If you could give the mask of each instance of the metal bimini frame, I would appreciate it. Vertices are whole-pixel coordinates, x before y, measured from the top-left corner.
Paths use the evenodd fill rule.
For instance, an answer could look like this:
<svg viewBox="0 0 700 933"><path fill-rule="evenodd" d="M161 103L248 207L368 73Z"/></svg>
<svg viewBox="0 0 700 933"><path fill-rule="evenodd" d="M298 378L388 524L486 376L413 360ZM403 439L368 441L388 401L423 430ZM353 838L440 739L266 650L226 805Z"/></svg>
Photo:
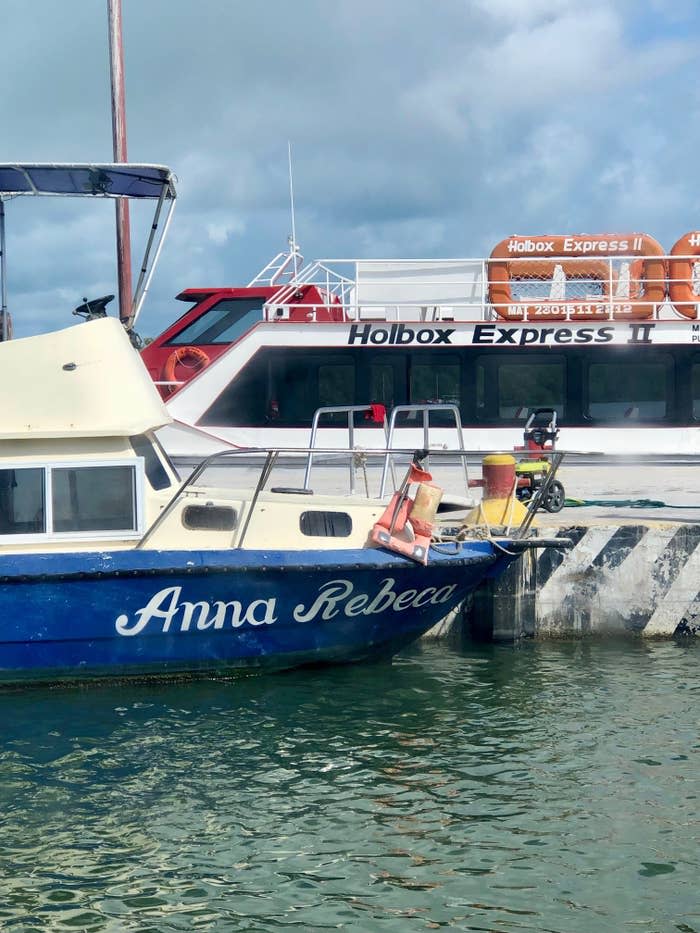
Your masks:
<svg viewBox="0 0 700 933"><path fill-rule="evenodd" d="M7 307L5 214L4 203L16 197L32 196L80 197L118 199L157 200L156 208L128 318L124 322L126 330L132 330L142 306L171 221L176 197L175 176L167 166L126 163L0 163L0 335L4 341L9 337L9 319ZM160 217L166 208L165 218Z"/></svg>
<svg viewBox="0 0 700 933"><path fill-rule="evenodd" d="M385 438L385 449L361 450L355 447L354 439L355 425L355 415L359 413L365 414L371 411L371 405L339 406L321 407L315 411L313 418L303 487L308 490L319 427L319 423L324 416L341 414L347 417L349 469L350 473L350 493L355 494L355 469L359 457L365 455L384 454L393 449L397 417L405 416L420 417L420 426L423 432L422 447L430 452L430 414L441 413L448 415L453 422L457 437L457 446L459 451L464 451L465 447L459 408L453 404L434 403L430 404L397 405L393 408L388 423L385 415L383 423ZM384 497L386 490L387 480L390 472L394 487L396 487L395 461L392 454L384 456L379 496ZM460 453L464 479L465 489L469 489L469 480L466 454ZM429 463L429 456L425 462Z"/></svg>

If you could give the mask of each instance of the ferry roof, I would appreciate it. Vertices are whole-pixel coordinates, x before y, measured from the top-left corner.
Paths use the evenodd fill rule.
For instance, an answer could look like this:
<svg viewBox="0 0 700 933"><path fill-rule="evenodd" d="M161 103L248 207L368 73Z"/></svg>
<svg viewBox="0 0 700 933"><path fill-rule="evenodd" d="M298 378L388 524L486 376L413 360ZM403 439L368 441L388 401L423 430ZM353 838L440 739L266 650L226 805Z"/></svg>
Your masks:
<svg viewBox="0 0 700 933"><path fill-rule="evenodd" d="M138 353L133 347L123 327L116 319L106 317L73 326L57 332L0 343L0 396L3 400L0 433L1 439L128 436L137 435L160 427L172 421Z"/></svg>
<svg viewBox="0 0 700 933"><path fill-rule="evenodd" d="M108 163L0 163L0 197L31 195L77 196L113 198L158 199L164 192L166 198L175 198L174 176L167 166Z"/></svg>

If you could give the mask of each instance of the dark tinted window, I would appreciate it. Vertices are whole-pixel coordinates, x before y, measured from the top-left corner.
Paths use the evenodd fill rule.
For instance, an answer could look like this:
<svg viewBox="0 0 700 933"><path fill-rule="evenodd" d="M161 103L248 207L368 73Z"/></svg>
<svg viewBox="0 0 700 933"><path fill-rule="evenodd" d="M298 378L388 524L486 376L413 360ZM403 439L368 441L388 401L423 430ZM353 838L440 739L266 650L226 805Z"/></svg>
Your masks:
<svg viewBox="0 0 700 933"><path fill-rule="evenodd" d="M0 534L28 534L45 532L44 470L40 468L27 468L25 469L0 469Z"/></svg>
<svg viewBox="0 0 700 933"><path fill-rule="evenodd" d="M382 404L389 409L394 405L395 394L394 379L394 368L391 364L379 363L373 363L370 367L370 380L369 393L367 401L369 402Z"/></svg>
<svg viewBox="0 0 700 933"><path fill-rule="evenodd" d="M209 505L191 505L184 508L182 519L184 527L193 530L233 531L237 524L237 512L234 508Z"/></svg>
<svg viewBox="0 0 700 933"><path fill-rule="evenodd" d="M617 359L606 362L591 363L588 368L587 391L587 413L593 420L626 422L633 421L661 421L667 416L670 394L669 380L672 373L672 360L668 357L661 357L654 361L624 360Z"/></svg>
<svg viewBox="0 0 700 933"><path fill-rule="evenodd" d="M160 459L156 450L148 437L144 435L130 437L130 443L136 455L144 458L146 476L153 489L157 490L168 488L171 484L168 474Z"/></svg>
<svg viewBox="0 0 700 933"><path fill-rule="evenodd" d="M693 419L700 420L700 360L691 364L691 389L692 411Z"/></svg>
<svg viewBox="0 0 700 933"><path fill-rule="evenodd" d="M53 531L58 532L91 531L134 531L137 527L135 485L135 469L131 465L71 468L53 467L52 475Z"/></svg>
<svg viewBox="0 0 700 933"><path fill-rule="evenodd" d="M241 298L223 299L210 308L168 341L167 345L205 345L230 343L256 322L262 319L262 309L265 299L261 297L243 297Z"/></svg>
<svg viewBox="0 0 700 933"><path fill-rule="evenodd" d="M352 531L352 519L347 513L326 511L306 511L300 517L300 529L303 534L309 536L334 537L348 537Z"/></svg>
<svg viewBox="0 0 700 933"><path fill-rule="evenodd" d="M566 380L566 364L562 357L545 360L540 358L523 356L519 359L500 355L491 357L480 357L477 362L476 373L476 389L477 417L481 420L523 420L530 408L547 407L555 409L560 420L565 416Z"/></svg>
<svg viewBox="0 0 700 933"><path fill-rule="evenodd" d="M410 371L410 402L418 404L459 404L460 396L461 366L459 357L453 356L432 359L420 362L420 357L412 356Z"/></svg>

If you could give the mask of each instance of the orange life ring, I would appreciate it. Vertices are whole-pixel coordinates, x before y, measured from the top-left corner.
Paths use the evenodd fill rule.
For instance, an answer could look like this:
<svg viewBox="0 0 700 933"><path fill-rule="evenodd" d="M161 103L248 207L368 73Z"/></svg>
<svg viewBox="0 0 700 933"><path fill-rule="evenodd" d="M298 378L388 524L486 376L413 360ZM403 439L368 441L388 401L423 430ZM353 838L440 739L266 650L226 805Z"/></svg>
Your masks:
<svg viewBox="0 0 700 933"><path fill-rule="evenodd" d="M498 315L508 320L571 320L604 319L613 318L640 319L652 316L655 305L663 302L666 295L666 269L663 249L657 241L644 234L580 234L529 237L512 235L495 246L488 261L488 289L489 301ZM558 265L567 279L575 278L600 282L600 294L580 299L514 299L511 285L514 279L551 279ZM609 259L641 257L628 265L630 277L627 296L615 296L620 280Z"/></svg>
<svg viewBox="0 0 700 933"><path fill-rule="evenodd" d="M177 382L175 375L176 367L180 364L188 366L196 371L202 370L209 364L210 360L206 352L199 347L195 346L182 346L177 348L169 355L164 366L162 376L163 381L170 383ZM171 392L175 390L176 386L165 387ZM192 364L188 363L191 359Z"/></svg>
<svg viewBox="0 0 700 933"><path fill-rule="evenodd" d="M700 294L696 293L694 289L693 276L694 268L700 260L693 257L700 257L700 231L690 231L680 238L673 246L670 254L668 278L669 282L669 298L675 310L685 318L694 319L698 318L698 306L700 302Z"/></svg>

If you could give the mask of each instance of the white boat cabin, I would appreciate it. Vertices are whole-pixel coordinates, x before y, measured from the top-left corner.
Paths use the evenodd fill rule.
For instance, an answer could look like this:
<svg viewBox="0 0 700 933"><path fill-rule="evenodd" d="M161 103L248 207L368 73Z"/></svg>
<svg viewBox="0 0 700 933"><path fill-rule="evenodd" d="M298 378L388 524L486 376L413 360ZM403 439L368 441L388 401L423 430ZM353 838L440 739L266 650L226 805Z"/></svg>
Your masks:
<svg viewBox="0 0 700 933"><path fill-rule="evenodd" d="M0 344L0 387L6 403L0 431L0 548L4 551L79 551L145 547L152 549L217 549L244 546L249 549L273 547L291 549L364 547L373 524L383 510L378 500L341 494L318 496L299 486L258 488L259 465L244 467L245 481L231 489L228 469L224 484L205 484L206 477L182 488L179 477L154 433L172 420L120 322L106 317L53 333Z"/></svg>

